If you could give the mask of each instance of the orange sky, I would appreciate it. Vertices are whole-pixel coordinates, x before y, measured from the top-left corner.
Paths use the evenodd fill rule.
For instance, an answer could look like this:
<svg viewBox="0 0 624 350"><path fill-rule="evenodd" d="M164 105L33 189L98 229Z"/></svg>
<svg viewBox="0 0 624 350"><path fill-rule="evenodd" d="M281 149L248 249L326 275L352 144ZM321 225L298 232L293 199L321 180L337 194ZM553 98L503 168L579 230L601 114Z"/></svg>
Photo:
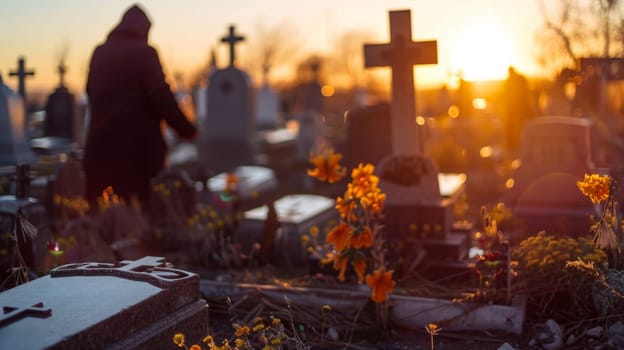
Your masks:
<svg viewBox="0 0 624 350"><path fill-rule="evenodd" d="M144 0L139 2L154 21L149 41L158 48L168 78L172 80L173 72L180 72L188 77L206 62L211 48L216 48L220 65L226 64L226 46L218 43L230 24L236 24L238 32L246 36L247 41L239 46L240 68L245 69L250 65L252 43L259 27L271 28L279 25L295 45L297 54L288 62L278 62L273 72L274 76L291 74L296 61L311 53L331 55L340 34L349 31L368 32L374 43L386 42L388 38L388 10L412 9L413 40L438 39L439 65L419 67L416 71L416 82L421 88L440 85L447 79L449 72L463 71L467 79L500 79L505 77L508 65L513 65L526 74L541 74L533 59L535 52L531 46L536 30L541 26L541 18L534 0L383 0L325 0L307 1L267 0L263 1L241 0L218 1L214 0ZM136 1L120 0L71 0L53 1L31 0L1 0L0 8L0 48L0 71L6 84L15 90L17 86L15 79L8 77L8 72L16 67L18 56L25 55L28 68L36 70L36 76L28 80L27 88L51 90L58 84L57 64L64 51L69 70L66 78L70 89L77 94L83 93L89 58L94 47L103 40L125 10Z"/></svg>

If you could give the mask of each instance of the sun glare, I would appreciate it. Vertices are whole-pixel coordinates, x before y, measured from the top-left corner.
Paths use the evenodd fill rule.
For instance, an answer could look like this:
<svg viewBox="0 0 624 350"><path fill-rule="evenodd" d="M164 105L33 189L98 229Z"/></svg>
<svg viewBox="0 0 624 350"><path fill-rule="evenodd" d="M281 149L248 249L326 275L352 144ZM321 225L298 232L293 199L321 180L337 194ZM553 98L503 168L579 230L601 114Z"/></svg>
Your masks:
<svg viewBox="0 0 624 350"><path fill-rule="evenodd" d="M465 80L473 81L486 80L495 80L504 79L507 75L508 67L512 64L513 54L513 47L512 38L501 30L501 28L491 23L483 22L479 22L464 26L464 30L458 30L458 35L455 41L451 43L450 49L450 62L451 70L455 72L461 72Z"/></svg>

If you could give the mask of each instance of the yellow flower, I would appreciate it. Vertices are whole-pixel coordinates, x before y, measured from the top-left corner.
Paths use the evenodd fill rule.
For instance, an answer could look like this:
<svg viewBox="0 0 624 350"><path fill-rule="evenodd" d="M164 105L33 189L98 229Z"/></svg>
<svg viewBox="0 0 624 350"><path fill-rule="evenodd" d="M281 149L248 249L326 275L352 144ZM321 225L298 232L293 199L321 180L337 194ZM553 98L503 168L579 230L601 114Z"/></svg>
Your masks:
<svg viewBox="0 0 624 350"><path fill-rule="evenodd" d="M393 271L386 272L384 266L382 268L373 272L373 273L366 276L366 282L372 290L371 298L374 302L379 303L383 303L387 298L387 294L391 293L397 283L392 279Z"/></svg>
<svg viewBox="0 0 624 350"><path fill-rule="evenodd" d="M349 238L351 234L351 230L349 226L344 222L340 222L337 226L333 228L331 232L326 236L326 242L333 244L336 250L341 251L348 247L349 242Z"/></svg>
<svg viewBox="0 0 624 350"><path fill-rule="evenodd" d="M443 328L439 328L437 324L433 323L429 323L425 328L425 329L427 332L429 334L434 336L439 334L442 329Z"/></svg>
<svg viewBox="0 0 624 350"><path fill-rule="evenodd" d="M257 332L264 329L265 327L266 326L262 323L258 323L260 324L257 324L253 327L253 331L256 332Z"/></svg>
<svg viewBox="0 0 624 350"><path fill-rule="evenodd" d="M238 337L235 341L235 343L236 347L241 348L245 345L245 341L243 339L239 338Z"/></svg>
<svg viewBox="0 0 624 350"><path fill-rule="evenodd" d="M331 306L327 304L326 304L321 307L321 308L323 312L330 312L331 310Z"/></svg>
<svg viewBox="0 0 624 350"><path fill-rule="evenodd" d="M318 154L310 156L310 161L316 168L307 170L308 175L322 181L326 181L329 183L333 183L342 179L346 173L346 168L340 165L340 160L342 159L342 155L333 151L332 149L328 149Z"/></svg>
<svg viewBox="0 0 624 350"><path fill-rule="evenodd" d="M301 238L302 243L305 245L309 242L310 238L308 235L302 235Z"/></svg>
<svg viewBox="0 0 624 350"><path fill-rule="evenodd" d="M319 232L319 230L318 226L315 225L310 228L310 235L313 237L317 237Z"/></svg>
<svg viewBox="0 0 624 350"><path fill-rule="evenodd" d="M356 203L354 200L350 191L346 192L344 197L337 197L336 202L335 208L337 209L340 214L341 218L346 219L348 218L354 220L358 218L353 214L353 211L356 207Z"/></svg>
<svg viewBox="0 0 624 350"><path fill-rule="evenodd" d="M274 327L276 327L281 324L281 320L278 318L276 318L272 317L272 324L270 324Z"/></svg>
<svg viewBox="0 0 624 350"><path fill-rule="evenodd" d="M356 197L362 197L368 192L376 188L379 182L379 178L374 175L375 166L369 163L365 164L360 163L357 168L352 169L352 179L351 183L353 192Z"/></svg>
<svg viewBox="0 0 624 350"><path fill-rule="evenodd" d="M208 335L202 339L203 342L208 345L214 344L214 340L212 336L210 335Z"/></svg>
<svg viewBox="0 0 624 350"><path fill-rule="evenodd" d="M244 326L237 329L236 328L235 335L238 337L240 337L244 335L249 334L250 330L251 329L247 326Z"/></svg>
<svg viewBox="0 0 624 350"><path fill-rule="evenodd" d="M282 341L280 336L275 336L277 337L273 337L270 341L270 344L273 345L279 345L283 342Z"/></svg>
<svg viewBox="0 0 624 350"><path fill-rule="evenodd" d="M606 175L602 175L594 174L590 175L586 174L585 173L583 181L578 181L577 185L581 192L586 196L588 196L593 203L599 203L605 201L609 197L610 193L610 186L611 180L610 176Z"/></svg>
<svg viewBox="0 0 624 350"><path fill-rule="evenodd" d="M203 350L200 348L202 347L196 344L194 344L188 349L191 350Z"/></svg>
<svg viewBox="0 0 624 350"><path fill-rule="evenodd" d="M173 338L173 342L176 346L180 347L184 347L185 345L185 337L183 333L176 333Z"/></svg>

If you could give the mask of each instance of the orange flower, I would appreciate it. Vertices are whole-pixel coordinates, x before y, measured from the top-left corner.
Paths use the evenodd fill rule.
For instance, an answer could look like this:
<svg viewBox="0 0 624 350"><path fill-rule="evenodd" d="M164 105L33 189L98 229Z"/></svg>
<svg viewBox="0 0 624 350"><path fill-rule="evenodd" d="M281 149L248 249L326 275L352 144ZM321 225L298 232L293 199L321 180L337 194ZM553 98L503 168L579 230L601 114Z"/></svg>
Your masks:
<svg viewBox="0 0 624 350"><path fill-rule="evenodd" d="M348 190L343 197L337 197L336 202L335 208L337 209L340 214L341 218L346 219L348 217L352 220L356 220L357 218L353 212L356 207L356 203L349 192Z"/></svg>
<svg viewBox="0 0 624 350"><path fill-rule="evenodd" d="M386 194L382 192L379 188L375 187L367 192L362 198L361 201L362 205L368 209L371 214L378 214L382 212L384 203L386 198Z"/></svg>
<svg viewBox="0 0 624 350"><path fill-rule="evenodd" d="M356 249L359 249L363 247L371 247L373 243L372 233L369 227L365 227L361 232L357 233L353 233L350 238L351 246Z"/></svg>
<svg viewBox="0 0 624 350"><path fill-rule="evenodd" d="M343 256L337 255L336 256L334 260L334 269L339 271L338 280L342 282L344 282L345 278L345 276L348 260L349 260L347 256Z"/></svg>
<svg viewBox="0 0 624 350"><path fill-rule="evenodd" d="M361 284L364 280L364 274L366 267L366 261L363 259L359 259L352 262L352 265L358 277L358 283L360 283Z"/></svg>
<svg viewBox="0 0 624 350"><path fill-rule="evenodd" d="M358 197L362 197L366 193L371 190L377 187L379 180L379 178L373 174L375 169L374 165L369 163L365 164L360 163L357 168L352 169L352 188L354 195Z"/></svg>
<svg viewBox="0 0 624 350"><path fill-rule="evenodd" d="M197 345L198 344L194 344L188 349L191 350L201 350L201 346Z"/></svg>
<svg viewBox="0 0 624 350"><path fill-rule="evenodd" d="M396 283L392 278L393 271L386 272L384 266L382 268L373 272L373 273L366 276L366 283L372 290L371 298L374 302L379 303L385 302L387 298L387 294L391 293L396 284Z"/></svg>
<svg viewBox="0 0 624 350"><path fill-rule="evenodd" d="M586 174L585 173L583 181L578 181L577 185L582 193L590 198L593 203L598 203L602 202L608 198L610 193L610 186L611 180L610 176L606 175L600 175L594 174L590 175Z"/></svg>
<svg viewBox="0 0 624 350"><path fill-rule="evenodd" d="M349 226L345 222L341 221L338 225L333 228L331 232L329 232L326 238L326 242L333 244L337 251L341 251L348 247L349 242L349 238L351 234L351 230Z"/></svg>
<svg viewBox="0 0 624 350"><path fill-rule="evenodd" d="M316 155L311 155L310 161L316 168L307 170L308 175L322 181L326 181L329 183L333 183L342 179L346 173L346 168L340 165L340 161L343 155L333 152L332 148Z"/></svg>

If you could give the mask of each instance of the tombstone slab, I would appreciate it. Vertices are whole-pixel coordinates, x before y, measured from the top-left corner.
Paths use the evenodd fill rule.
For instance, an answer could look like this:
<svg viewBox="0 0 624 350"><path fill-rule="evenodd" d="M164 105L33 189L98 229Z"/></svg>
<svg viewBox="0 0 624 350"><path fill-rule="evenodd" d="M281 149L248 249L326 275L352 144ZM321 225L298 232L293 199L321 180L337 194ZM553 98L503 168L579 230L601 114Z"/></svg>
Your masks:
<svg viewBox="0 0 624 350"><path fill-rule="evenodd" d="M295 194L282 197L274 202L274 207L276 211L280 228L276 238L276 255L274 259L274 263L284 263L296 265L303 265L307 260L307 253L301 244L301 236L309 233L311 227L316 226L322 231L323 227L333 220L337 221L338 213L334 208L335 200L323 196L307 194ZM242 243L246 247L248 252L253 244L260 241L260 233L269 213L268 206L261 206L245 212L240 228L235 234L237 241Z"/></svg>
<svg viewBox="0 0 624 350"><path fill-rule="evenodd" d="M241 201L247 201L261 197L266 194L276 190L278 184L273 170L269 168L258 166L251 166L240 166L235 169L234 174L239 179L238 188L238 195ZM226 187L227 177L227 173L221 173L207 180L207 188L214 193L224 191Z"/></svg>
<svg viewBox="0 0 624 350"><path fill-rule="evenodd" d="M171 343L174 333L182 332L190 339L200 341L207 331L208 312L207 305L200 297L198 275L184 271L167 267L163 258L145 257L136 261L123 261L117 264L85 263L63 265L52 270L50 274L4 292L0 294L0 305L4 310L0 318L0 348L49 349L118 349L159 348Z"/></svg>

